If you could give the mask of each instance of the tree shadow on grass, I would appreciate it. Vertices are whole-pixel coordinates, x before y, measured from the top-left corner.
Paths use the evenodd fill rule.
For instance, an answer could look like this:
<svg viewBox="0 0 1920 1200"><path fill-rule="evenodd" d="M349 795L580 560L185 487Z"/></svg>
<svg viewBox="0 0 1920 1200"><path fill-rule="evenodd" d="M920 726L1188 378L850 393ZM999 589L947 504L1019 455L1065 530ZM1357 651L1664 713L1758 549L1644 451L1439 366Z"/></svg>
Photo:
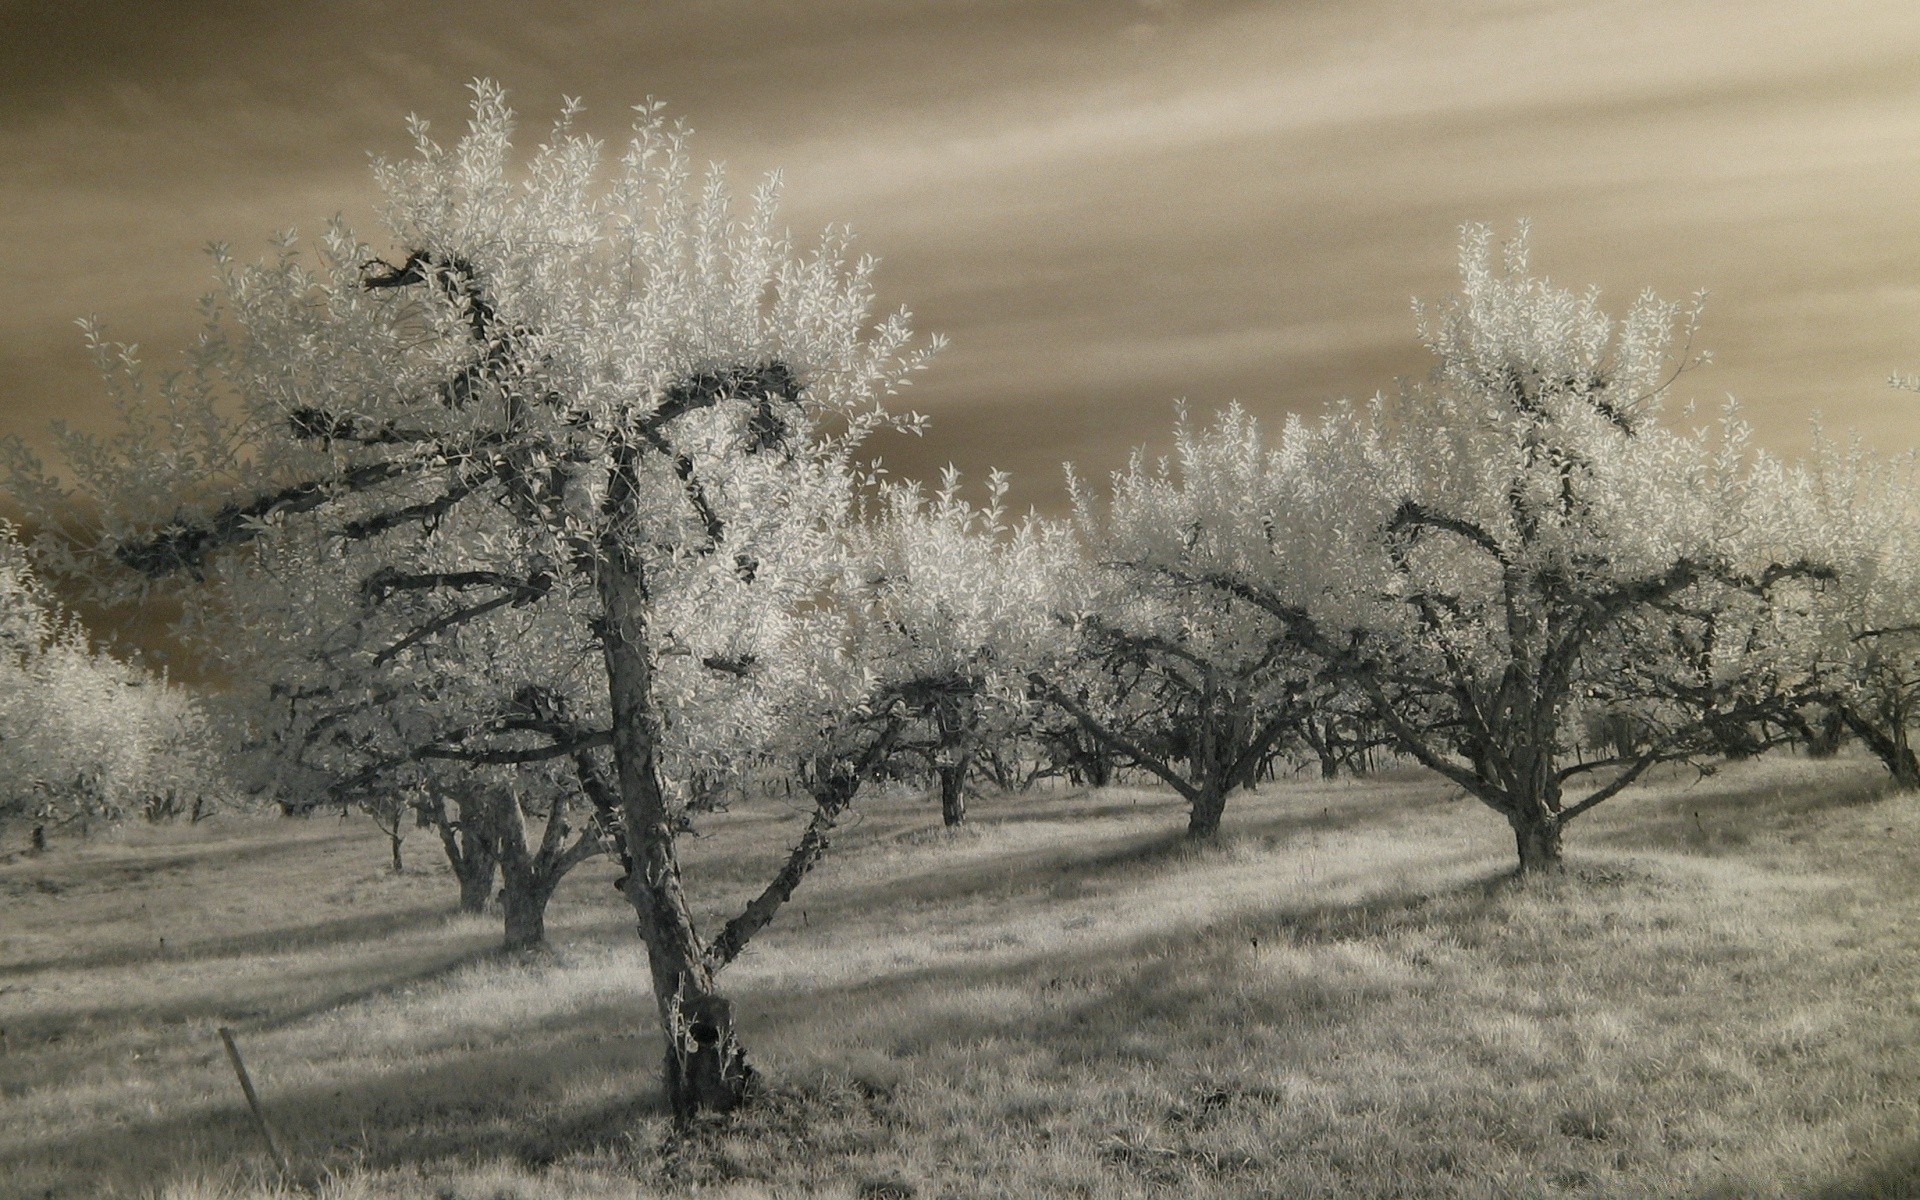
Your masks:
<svg viewBox="0 0 1920 1200"><path fill-rule="evenodd" d="M1915 1200L1920 1197L1920 1143L1913 1143L1888 1154L1877 1156L1852 1177L1834 1181L1808 1195L1807 1200Z"/></svg>
<svg viewBox="0 0 1920 1200"><path fill-rule="evenodd" d="M1895 790L1884 772L1844 769L1847 764L1834 764L1834 771L1813 787L1803 779L1743 778L1731 772L1707 776L1688 786L1673 788L1650 796L1622 797L1612 803L1632 807L1632 825L1593 831L1591 838L1594 843L1640 849L1682 849L1712 855L1738 851L1760 836L1795 837L1826 812L1869 806L1892 795Z"/></svg>
<svg viewBox="0 0 1920 1200"><path fill-rule="evenodd" d="M286 1088L276 1083L271 1041L256 1041L247 1054L269 1115L304 1162L379 1169L440 1161L510 1157L534 1167L615 1143L660 1109L658 1028L642 972L636 970L631 1001L591 1005L523 1026L495 1045L421 1057L390 1072ZM1089 944L1068 953L1042 952L983 962L920 967L832 988L744 989L739 995L749 1045L806 1044L826 1013L864 1011L882 1003L899 1016L888 1035L907 1046L1014 1040L1029 1052L1066 1057L1103 1054L1116 1020L1186 1016L1201 1026L1222 995L1173 960L1215 940L1221 953L1247 936L1344 937L1426 919L1427 898L1392 896L1350 905L1292 907L1233 921L1223 934L1202 923ZM256 1137L235 1089L232 1102L178 1111L150 1120L107 1124L0 1155L0 1177L27 1172L33 1163L59 1164L66 1179L85 1179L92 1188L135 1185L256 1155ZM1042 993L1064 975L1104 981L1090 995L1013 1028L987 1014L955 1013L941 1008L940 998L983 987ZM1321 1020L1359 1020L1360 1009L1332 1001L1312 1006ZM1114 981L1114 962L1150 964ZM1300 1018L1298 1012L1262 1011L1258 1019ZM292 1016L255 1025L261 1031L292 1023ZM1484 893L1490 882L1471 884L1462 894Z"/></svg>
<svg viewBox="0 0 1920 1200"><path fill-rule="evenodd" d="M120 853L86 854L87 843L73 844L71 853L52 852L44 856L25 856L0 864L0 893L27 894L34 891L57 895L69 891L116 891L167 876L182 874L218 861L223 867L270 861L277 858L306 859L325 846L356 846L359 840L352 830L332 831L280 840L267 839L237 843L226 841L112 848Z"/></svg>
<svg viewBox="0 0 1920 1200"><path fill-rule="evenodd" d="M337 984L310 974L295 985L299 994L314 994L314 999L287 1004L282 996L257 992L200 994L173 1003L63 1010L57 1018L16 1020L6 1027L8 1053L0 1059L0 1094L25 1093L49 1080L78 1077L95 1068L109 1068L144 1055L161 1054L202 1037L216 1025L231 1026L244 1036L266 1034L339 1010L427 984L504 953L496 946L445 951L413 960L405 969L378 971L370 982L365 962L345 964L327 974L342 978Z"/></svg>
<svg viewBox="0 0 1920 1200"><path fill-rule="evenodd" d="M69 956L0 962L9 976L28 976L55 971L80 971L189 962L315 949L382 938L444 920L454 911L451 903L437 903L336 918L240 934L202 938L170 948L158 941L153 944L125 945Z"/></svg>
<svg viewBox="0 0 1920 1200"><path fill-rule="evenodd" d="M1186 836L1183 825L1171 823L1166 828L1125 831L1089 844L1086 840L1067 846L1045 843L1017 849L995 847L991 857L917 863L923 870L867 882L842 882L830 889L803 889L795 898L795 905L824 916L879 911L905 900L922 907L936 907L958 901L1048 895L1061 883L1070 883L1076 894L1089 894L1113 885L1134 886L1149 874L1181 869L1215 856L1231 856L1247 845L1282 853L1290 843L1314 835L1352 832L1402 815L1448 807L1454 802L1430 780L1396 787L1387 795L1315 791L1288 797L1284 808L1234 814L1231 806L1224 836L1217 841L1195 841ZM979 823L984 832L1004 822L996 818Z"/></svg>

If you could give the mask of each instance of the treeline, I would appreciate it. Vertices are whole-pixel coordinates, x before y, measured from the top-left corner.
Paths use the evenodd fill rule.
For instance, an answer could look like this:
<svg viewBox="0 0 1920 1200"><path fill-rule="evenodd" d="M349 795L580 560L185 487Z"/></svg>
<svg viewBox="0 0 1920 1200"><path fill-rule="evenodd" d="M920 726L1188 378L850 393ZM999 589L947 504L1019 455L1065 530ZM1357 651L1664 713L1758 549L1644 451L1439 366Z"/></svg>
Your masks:
<svg viewBox="0 0 1920 1200"><path fill-rule="evenodd" d="M1525 242L1466 232L1460 294L1418 314L1433 373L1393 394L1265 431L1241 409L1176 425L1170 457L1139 456L1102 486L1069 475L1071 518L1010 515L997 474L972 498L953 473L932 488L877 478L865 455L873 434L921 424L890 405L938 343L915 340L905 314L873 316L869 262L833 233L804 251L776 229L772 183L738 212L718 172L694 172L682 130L648 107L617 161L563 120L527 161L515 162L503 95L479 84L469 133L448 149L417 126L415 156L377 164L389 242L375 248L336 223L303 255L289 235L274 258L246 266L216 251L222 293L185 369L153 385L125 349L88 330L125 420L110 436L63 433L64 480L15 448L12 493L45 520L39 561L103 607L176 600L179 633L229 679L214 724L242 774L290 810L357 803L400 838L410 822L435 830L472 909L500 885L510 946L540 943L547 899L570 868L611 853L646 943L667 1046L667 1094L680 1117L737 1106L753 1077L717 977L796 891L865 786L924 779L957 824L972 780L1014 790L1051 774L1098 787L1120 769L1154 776L1188 801L1190 836L1214 837L1233 793L1287 763L1332 774L1382 753L1417 761L1507 821L1523 872L1557 868L1566 826L1664 763L1753 754L1786 739L1826 749L1857 736L1908 786L1920 781L1906 733L1917 663L1911 468L1826 443L1800 464L1766 456L1734 412L1687 433L1661 419L1698 314L1645 296L1620 317L1530 274ZM811 802L806 827L751 901L718 929L697 928L684 889L678 840L730 790L772 780Z"/></svg>

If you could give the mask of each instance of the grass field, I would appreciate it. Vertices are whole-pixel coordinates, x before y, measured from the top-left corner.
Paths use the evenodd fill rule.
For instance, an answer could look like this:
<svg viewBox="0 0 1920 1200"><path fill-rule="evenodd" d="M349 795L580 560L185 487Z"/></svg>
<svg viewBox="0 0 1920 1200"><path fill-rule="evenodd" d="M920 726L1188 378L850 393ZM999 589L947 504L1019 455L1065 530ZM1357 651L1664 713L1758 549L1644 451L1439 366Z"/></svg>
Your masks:
<svg viewBox="0 0 1920 1200"><path fill-rule="evenodd" d="M553 902L551 957L500 958L498 920L450 916L456 888L424 834L410 841L411 871L389 875L380 836L359 823L229 817L196 828L137 828L0 864L0 1197L154 1196L192 1200L277 1194L214 1029L232 1025L299 1171L327 1197L486 1200L675 1196L1920 1197L1920 799L1887 794L1871 763L1779 758L1666 781L1620 797L1572 830L1567 877L1514 885L1505 825L1423 774L1272 786L1232 801L1222 846L1184 847L1179 807L1161 792L1048 793L977 801L970 833L942 834L934 806L908 796L875 799L789 909L727 976L770 1093L752 1113L679 1140L660 1113L657 1036L631 921L604 861L580 868ZM737 904L798 829L799 816L771 801L717 818L687 852L707 912Z"/></svg>

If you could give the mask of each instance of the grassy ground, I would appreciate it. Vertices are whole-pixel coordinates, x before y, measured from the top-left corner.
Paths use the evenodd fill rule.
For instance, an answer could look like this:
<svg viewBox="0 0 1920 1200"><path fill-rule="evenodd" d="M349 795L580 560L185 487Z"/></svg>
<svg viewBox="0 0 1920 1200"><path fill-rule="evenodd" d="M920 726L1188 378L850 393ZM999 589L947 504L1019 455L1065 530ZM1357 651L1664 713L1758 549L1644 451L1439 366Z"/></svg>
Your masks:
<svg viewBox="0 0 1920 1200"><path fill-rule="evenodd" d="M230 819L193 829L145 829L0 865L0 1197L269 1195L268 1169L212 1029L231 1024L301 1170L334 1199L515 1200L660 1196L1811 1197L1920 1196L1920 801L1886 794L1869 763L1775 759L1624 794L1573 829L1567 878L1514 886L1505 825L1423 775L1279 785L1233 801L1220 848L1183 847L1179 808L1157 792L1050 794L976 802L974 831L949 838L924 801L876 799L776 926L728 973L751 1051L773 1084L762 1105L689 1141L675 1138L658 1111L658 1043L630 921L603 862L584 866L554 900L552 957L527 963L497 957L498 921L450 916L455 886L418 838L408 875L388 875L380 837L352 823ZM726 815L688 849L704 905L715 913L745 896L799 824L771 802Z"/></svg>

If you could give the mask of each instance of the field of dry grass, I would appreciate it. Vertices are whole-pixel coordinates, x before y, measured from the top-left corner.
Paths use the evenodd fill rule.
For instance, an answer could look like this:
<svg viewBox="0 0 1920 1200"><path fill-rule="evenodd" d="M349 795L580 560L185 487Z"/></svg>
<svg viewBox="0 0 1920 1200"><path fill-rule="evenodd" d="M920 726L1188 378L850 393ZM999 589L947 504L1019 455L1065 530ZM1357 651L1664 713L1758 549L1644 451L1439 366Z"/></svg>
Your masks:
<svg viewBox="0 0 1920 1200"><path fill-rule="evenodd" d="M1920 801L1886 794L1870 763L1779 758L1660 783L1619 798L1571 832L1569 876L1518 887L1505 879L1511 843L1496 818L1421 774L1272 786L1233 801L1221 847L1183 847L1179 808L1160 792L1045 793L977 802L974 831L948 837L925 801L877 798L773 929L728 973L751 1051L772 1082L761 1106L684 1141L659 1113L657 1036L630 921L603 861L578 870L553 903L551 957L522 962L497 956L498 921L450 916L455 890L423 836L410 843L413 871L388 875L380 837L357 823L230 818L195 828L143 828L0 866L0 1196L213 1199L277 1194L213 1029L232 1025L300 1171L335 1200L555 1200L592 1197L714 1196L1839 1197L1920 1196ZM688 851L709 912L736 904L798 827L798 817L770 801L717 818Z"/></svg>

